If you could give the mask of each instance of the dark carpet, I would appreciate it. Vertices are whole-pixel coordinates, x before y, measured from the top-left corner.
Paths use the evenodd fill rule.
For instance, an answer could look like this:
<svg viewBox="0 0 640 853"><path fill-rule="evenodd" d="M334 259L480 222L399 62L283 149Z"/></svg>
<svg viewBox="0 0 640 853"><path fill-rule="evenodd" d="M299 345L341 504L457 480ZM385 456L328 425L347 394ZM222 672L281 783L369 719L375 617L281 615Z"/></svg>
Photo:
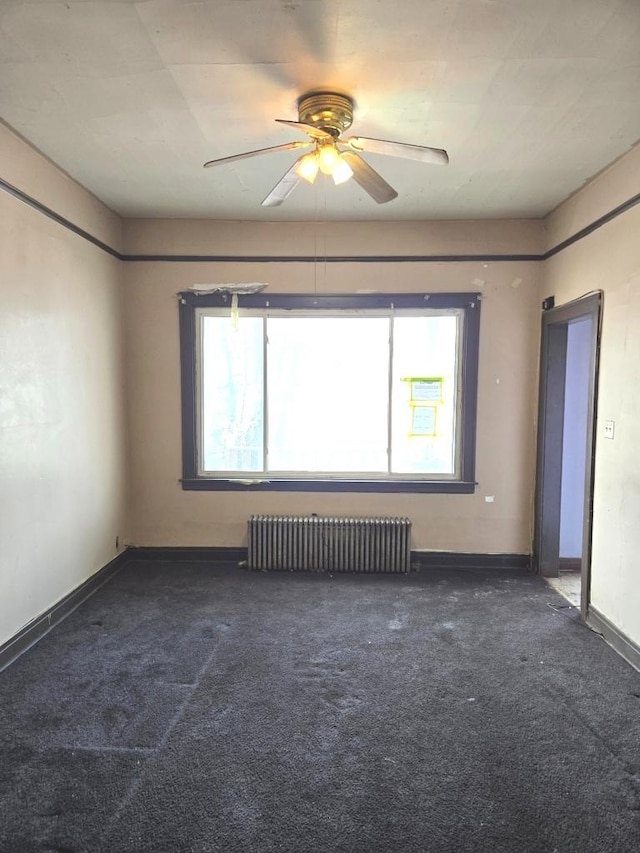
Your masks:
<svg viewBox="0 0 640 853"><path fill-rule="evenodd" d="M640 850L640 675L576 619L576 613L537 577L515 572L426 571L407 576L270 574L204 564L131 563L0 677L0 849L4 852L56 851L60 853L218 853L333 853L432 853L631 853Z"/></svg>

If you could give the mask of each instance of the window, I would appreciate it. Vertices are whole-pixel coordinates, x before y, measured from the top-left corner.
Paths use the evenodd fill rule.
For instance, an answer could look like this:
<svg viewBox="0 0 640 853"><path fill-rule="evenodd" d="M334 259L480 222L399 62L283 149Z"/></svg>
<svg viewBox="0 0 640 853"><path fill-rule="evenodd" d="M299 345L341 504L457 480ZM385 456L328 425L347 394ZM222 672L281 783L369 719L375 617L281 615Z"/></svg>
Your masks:
<svg viewBox="0 0 640 853"><path fill-rule="evenodd" d="M225 293L204 295L187 292L180 295L183 427L183 487L187 489L254 489L473 492L478 339L480 303L476 294L398 294L382 296L296 296L253 294L238 297L239 311L230 311L231 298Z"/></svg>

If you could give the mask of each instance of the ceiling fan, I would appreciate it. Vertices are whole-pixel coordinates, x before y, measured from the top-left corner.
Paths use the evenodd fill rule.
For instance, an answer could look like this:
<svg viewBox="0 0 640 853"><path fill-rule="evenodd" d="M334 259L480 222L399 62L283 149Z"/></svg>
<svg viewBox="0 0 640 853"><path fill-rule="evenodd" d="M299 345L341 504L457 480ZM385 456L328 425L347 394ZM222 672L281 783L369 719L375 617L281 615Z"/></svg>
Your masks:
<svg viewBox="0 0 640 853"><path fill-rule="evenodd" d="M294 150L313 147L312 151L300 156L262 202L265 207L280 206L303 178L312 184L319 171L332 177L337 185L352 177L378 204L386 203L397 197L398 193L360 156L360 152L388 155L428 163L446 165L449 161L446 150L358 136L341 139L341 133L350 127L353 121L354 101L347 95L324 91L307 93L298 100L298 121L275 119L279 122L305 132L310 138L306 140L295 141L208 161L204 164L206 168L277 151Z"/></svg>

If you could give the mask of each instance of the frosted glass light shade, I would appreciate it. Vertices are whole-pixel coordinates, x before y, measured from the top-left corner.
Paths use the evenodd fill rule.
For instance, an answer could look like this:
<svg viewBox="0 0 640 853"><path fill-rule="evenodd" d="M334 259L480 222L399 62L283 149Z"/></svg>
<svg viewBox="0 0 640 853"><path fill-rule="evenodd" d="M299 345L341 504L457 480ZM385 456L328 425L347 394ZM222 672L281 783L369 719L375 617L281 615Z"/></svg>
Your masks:
<svg viewBox="0 0 640 853"><path fill-rule="evenodd" d="M319 146L318 157L320 170L326 175L332 175L335 168L339 160L339 154L334 145L330 144Z"/></svg>
<svg viewBox="0 0 640 853"><path fill-rule="evenodd" d="M333 169L332 176L335 184L338 185L344 183L352 177L353 171L345 159L339 158Z"/></svg>
<svg viewBox="0 0 640 853"><path fill-rule="evenodd" d="M317 154L314 152L304 155L299 161L295 171L302 178L310 183L314 182L318 172L319 167Z"/></svg>

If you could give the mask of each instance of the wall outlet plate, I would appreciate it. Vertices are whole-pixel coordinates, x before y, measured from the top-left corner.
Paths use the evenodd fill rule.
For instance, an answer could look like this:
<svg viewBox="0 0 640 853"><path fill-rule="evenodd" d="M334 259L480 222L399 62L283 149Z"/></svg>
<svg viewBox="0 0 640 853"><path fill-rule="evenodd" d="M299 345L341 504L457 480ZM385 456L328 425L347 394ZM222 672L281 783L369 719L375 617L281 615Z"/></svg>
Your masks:
<svg viewBox="0 0 640 853"><path fill-rule="evenodd" d="M604 422L604 437L610 439L614 439L615 426L615 422L612 420L608 420Z"/></svg>

